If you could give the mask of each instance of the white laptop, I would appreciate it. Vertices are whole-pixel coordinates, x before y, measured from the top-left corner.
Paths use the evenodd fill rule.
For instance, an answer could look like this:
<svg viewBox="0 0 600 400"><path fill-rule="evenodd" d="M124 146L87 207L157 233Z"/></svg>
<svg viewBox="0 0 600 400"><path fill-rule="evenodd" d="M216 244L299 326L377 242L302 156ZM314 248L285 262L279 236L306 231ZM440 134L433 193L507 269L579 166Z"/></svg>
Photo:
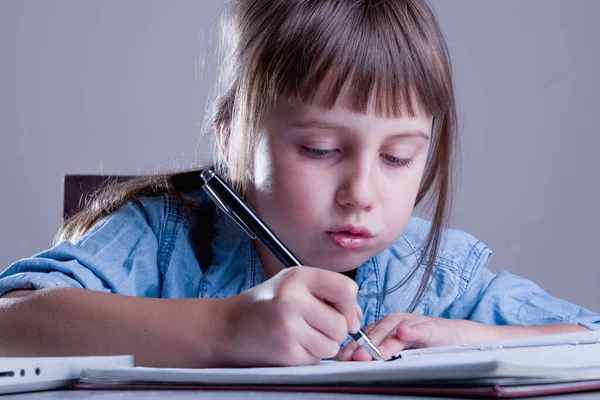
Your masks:
<svg viewBox="0 0 600 400"><path fill-rule="evenodd" d="M66 387L79 379L83 368L99 368L113 366L134 367L134 359L133 355L122 355L120 356L92 356L70 357L16 357L0 358L0 394L46 390Z"/></svg>

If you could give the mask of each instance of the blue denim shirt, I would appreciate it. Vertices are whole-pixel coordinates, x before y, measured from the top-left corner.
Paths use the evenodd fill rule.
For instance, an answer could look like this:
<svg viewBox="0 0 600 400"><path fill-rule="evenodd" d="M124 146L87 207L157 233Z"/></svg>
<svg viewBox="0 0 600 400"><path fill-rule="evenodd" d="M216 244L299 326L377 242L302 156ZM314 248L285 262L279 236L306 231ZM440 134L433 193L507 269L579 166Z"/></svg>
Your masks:
<svg viewBox="0 0 600 400"><path fill-rule="evenodd" d="M78 240L73 243L65 241L30 258L17 261L0 275L0 295L14 289L36 289L66 286L128 295L161 298L227 297L236 295L265 281L265 274L249 237L223 213L215 213L212 246L212 263L204 273L195 255L193 242L190 238L191 225L177 202L167 195L144 198L127 205L100 221ZM485 244L465 232L447 229L445 233L430 285L415 313L427 316L470 320L499 325L538 325L556 323L575 323L594 329L600 328L600 315L549 295L534 283L506 272L495 274L488 270L487 265L492 253ZM400 282L416 265L431 225L428 221L413 216L402 236L389 248L376 255L358 268L355 279L359 287L359 303L364 312L363 326L375 322L389 313L407 311L418 290L424 267L405 286L385 296L363 296L379 294ZM211 201L199 190L194 196L201 202Z"/></svg>

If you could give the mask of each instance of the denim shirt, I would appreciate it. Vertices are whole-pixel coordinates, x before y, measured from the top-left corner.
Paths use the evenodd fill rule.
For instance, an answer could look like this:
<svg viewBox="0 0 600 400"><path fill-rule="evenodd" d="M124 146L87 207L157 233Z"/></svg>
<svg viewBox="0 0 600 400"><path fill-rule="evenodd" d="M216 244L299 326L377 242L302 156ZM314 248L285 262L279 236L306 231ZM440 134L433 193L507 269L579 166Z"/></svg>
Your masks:
<svg viewBox="0 0 600 400"><path fill-rule="evenodd" d="M158 195L130 203L97 223L76 242L65 241L32 257L18 261L0 275L0 295L15 289L66 287L83 288L126 295L160 298L223 298L236 295L265 281L265 274L249 236L224 214L216 212L213 219L212 264L207 268L201 268L191 235L191 224L176 200L167 195ZM485 244L465 232L448 229L444 231L442 243L425 296L414 312L426 316L470 320L499 325L539 325L557 323L574 323L593 329L600 329L600 315L549 295L533 282L506 272L495 274L488 270L487 265L492 253ZM401 237L387 249L368 260L358 268L355 279L359 287L358 301L364 312L363 327L376 321L393 312L407 312L417 292L425 266L421 267L406 284L384 296L379 295L402 281L416 266L431 225L428 221L412 216ZM208 204L211 200L200 190L193 195L200 204Z"/></svg>

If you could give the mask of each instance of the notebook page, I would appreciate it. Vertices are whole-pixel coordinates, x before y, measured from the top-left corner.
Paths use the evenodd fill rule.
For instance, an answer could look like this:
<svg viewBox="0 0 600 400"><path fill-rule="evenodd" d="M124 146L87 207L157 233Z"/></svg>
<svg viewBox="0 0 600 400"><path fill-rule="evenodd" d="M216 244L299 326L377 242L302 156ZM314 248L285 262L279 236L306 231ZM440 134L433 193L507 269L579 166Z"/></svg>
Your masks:
<svg viewBox="0 0 600 400"><path fill-rule="evenodd" d="M203 369L118 368L106 369L89 369L83 371L82 378L96 382L107 381L125 382L130 381L207 384L320 384L339 383L406 382L436 379L454 379L496 377L547 377L558 378L563 377L571 379L578 376L584 376L588 379L600 379L600 345L561 346L504 349L493 351L433 354L388 362L344 362L326 361L314 366L267 368ZM584 367L588 369L567 369Z"/></svg>

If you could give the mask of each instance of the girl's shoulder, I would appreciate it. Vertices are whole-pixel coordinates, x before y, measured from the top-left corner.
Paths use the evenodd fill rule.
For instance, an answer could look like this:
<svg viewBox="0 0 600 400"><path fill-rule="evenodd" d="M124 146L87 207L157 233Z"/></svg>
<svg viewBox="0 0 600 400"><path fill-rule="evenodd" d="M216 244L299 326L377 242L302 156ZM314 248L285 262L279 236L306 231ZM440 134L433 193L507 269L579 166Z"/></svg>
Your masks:
<svg viewBox="0 0 600 400"><path fill-rule="evenodd" d="M188 191L175 194L165 193L149 196L142 197L125 205L122 209L117 211L127 213L136 210L143 219L154 231L158 233L165 228L165 224L172 223L190 225L197 212L205 210L207 207L212 205L210 198L200 189L195 191Z"/></svg>
<svg viewBox="0 0 600 400"><path fill-rule="evenodd" d="M134 248L142 238L155 241L158 247L159 263L162 258L169 259L174 249L186 245L191 245L190 236L200 211L208 205L207 199L200 193L190 193L173 194L163 193L140 197L127 203L110 214L99 220L82 235L72 242L74 247L83 247L93 245L101 249L113 242L115 237L120 237L119 245L125 248L129 247ZM123 236L124 231L128 234Z"/></svg>

